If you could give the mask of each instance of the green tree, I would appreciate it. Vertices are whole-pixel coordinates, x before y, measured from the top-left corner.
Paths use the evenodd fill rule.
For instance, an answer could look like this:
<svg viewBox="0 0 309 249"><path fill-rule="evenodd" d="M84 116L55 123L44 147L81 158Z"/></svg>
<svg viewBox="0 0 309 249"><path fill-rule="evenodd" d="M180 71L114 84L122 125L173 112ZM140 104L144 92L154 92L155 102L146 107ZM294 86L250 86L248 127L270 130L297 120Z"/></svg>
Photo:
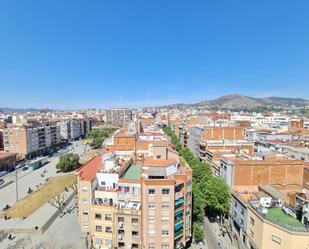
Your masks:
<svg viewBox="0 0 309 249"><path fill-rule="evenodd" d="M56 166L56 170L57 169L62 172L69 172L74 170L78 168L80 164L79 163L79 156L76 154L70 153L65 155L64 155L60 157L59 162Z"/></svg>
<svg viewBox="0 0 309 249"><path fill-rule="evenodd" d="M102 145L106 138L107 138L116 131L114 130L116 129L104 129L100 130L93 130L90 132L86 134L86 137L91 140L90 145L93 149L98 149L102 147Z"/></svg>
<svg viewBox="0 0 309 249"><path fill-rule="evenodd" d="M197 222L193 224L193 235L196 242L199 242L204 240L204 234L203 223L199 222Z"/></svg>
<svg viewBox="0 0 309 249"><path fill-rule="evenodd" d="M207 214L215 214L224 215L229 211L230 205L231 196L230 191L226 183L221 179L213 176L212 171L209 165L205 162L200 162L200 160L194 156L192 152L188 148L184 148L179 141L179 140L170 127L164 127L163 129L166 134L171 138L171 142L174 144L176 149L180 154L185 161L189 164L192 169L193 173L193 219L193 231L194 237L196 241L202 241L204 236L202 222L203 224L203 218L206 210Z"/></svg>

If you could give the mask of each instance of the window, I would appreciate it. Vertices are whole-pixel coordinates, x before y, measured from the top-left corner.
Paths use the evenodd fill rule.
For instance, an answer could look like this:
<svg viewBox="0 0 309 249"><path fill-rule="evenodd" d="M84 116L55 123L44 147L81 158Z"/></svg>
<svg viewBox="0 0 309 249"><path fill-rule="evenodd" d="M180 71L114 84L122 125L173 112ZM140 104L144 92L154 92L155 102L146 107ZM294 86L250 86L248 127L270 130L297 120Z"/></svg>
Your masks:
<svg viewBox="0 0 309 249"><path fill-rule="evenodd" d="M254 235L254 233L250 228L249 230L249 234L253 239Z"/></svg>
<svg viewBox="0 0 309 249"><path fill-rule="evenodd" d="M162 230L162 236L168 236L169 234L169 230Z"/></svg>
<svg viewBox="0 0 309 249"><path fill-rule="evenodd" d="M89 203L88 202L87 199L82 199L82 203L85 204Z"/></svg>
<svg viewBox="0 0 309 249"><path fill-rule="evenodd" d="M235 200L234 202L234 206L236 209L237 205L237 202Z"/></svg>
<svg viewBox="0 0 309 249"><path fill-rule="evenodd" d="M277 242L275 243L281 244L281 239L278 237L274 235L272 235L272 241Z"/></svg>
<svg viewBox="0 0 309 249"><path fill-rule="evenodd" d="M169 223L169 217L162 217L162 223L165 224Z"/></svg>
<svg viewBox="0 0 309 249"><path fill-rule="evenodd" d="M168 209L169 207L169 203L165 202L163 203L162 204L162 209Z"/></svg>
<svg viewBox="0 0 309 249"><path fill-rule="evenodd" d="M102 215L99 213L95 213L95 219L102 219Z"/></svg>
<svg viewBox="0 0 309 249"><path fill-rule="evenodd" d="M118 222L124 222L124 217L118 217Z"/></svg>
<svg viewBox="0 0 309 249"><path fill-rule="evenodd" d="M133 238L137 238L139 234L138 231L132 231L132 236Z"/></svg>
<svg viewBox="0 0 309 249"><path fill-rule="evenodd" d="M88 210L83 210L83 215L88 215L89 214Z"/></svg>
<svg viewBox="0 0 309 249"><path fill-rule="evenodd" d="M148 220L148 222L152 224L155 223L155 217L149 217Z"/></svg>
<svg viewBox="0 0 309 249"><path fill-rule="evenodd" d="M82 186L82 190L83 192L87 192L88 189L87 186Z"/></svg>
<svg viewBox="0 0 309 249"><path fill-rule="evenodd" d="M155 244L153 243L149 243L148 245L148 249L155 249Z"/></svg>
<svg viewBox="0 0 309 249"><path fill-rule="evenodd" d="M85 228L89 226L88 222L84 222L83 226L85 227Z"/></svg>
<svg viewBox="0 0 309 249"><path fill-rule="evenodd" d="M132 218L132 220L131 220L133 225L137 225L138 223L138 219L136 218Z"/></svg>
<svg viewBox="0 0 309 249"><path fill-rule="evenodd" d="M250 218L250 224L254 226L255 221L254 220L251 216Z"/></svg>
<svg viewBox="0 0 309 249"><path fill-rule="evenodd" d="M241 208L241 214L244 215L244 208Z"/></svg>
<svg viewBox="0 0 309 249"><path fill-rule="evenodd" d="M169 195L170 189L162 189L162 194L165 195Z"/></svg>
<svg viewBox="0 0 309 249"><path fill-rule="evenodd" d="M164 249L169 249L169 244L168 243L164 243L164 245L163 243L161 248Z"/></svg>
<svg viewBox="0 0 309 249"><path fill-rule="evenodd" d="M153 229L149 229L148 234L150 236L155 236L155 230Z"/></svg>
<svg viewBox="0 0 309 249"><path fill-rule="evenodd" d="M119 248L121 248L125 246L125 243L123 242L119 242L118 245Z"/></svg>
<svg viewBox="0 0 309 249"><path fill-rule="evenodd" d="M95 228L96 232L102 232L102 226L96 226Z"/></svg>
<svg viewBox="0 0 309 249"><path fill-rule="evenodd" d="M105 214L105 220L112 220L112 215L110 214Z"/></svg>
<svg viewBox="0 0 309 249"><path fill-rule="evenodd" d="M104 186L106 185L106 182L105 181L101 181L101 185Z"/></svg>
<svg viewBox="0 0 309 249"><path fill-rule="evenodd" d="M96 238L95 242L97 245L101 245L102 243L102 239L100 238Z"/></svg>
<svg viewBox="0 0 309 249"><path fill-rule="evenodd" d="M108 239L105 240L106 245L112 245L112 240Z"/></svg>
<svg viewBox="0 0 309 249"><path fill-rule="evenodd" d="M112 233L112 227L107 226L106 228L105 226L105 232L108 233Z"/></svg>
<svg viewBox="0 0 309 249"><path fill-rule="evenodd" d="M140 190L136 187L133 187L133 196L138 196L138 190Z"/></svg>
<svg viewBox="0 0 309 249"><path fill-rule="evenodd" d="M243 225L244 224L244 220L242 219L240 219L240 224Z"/></svg>
<svg viewBox="0 0 309 249"><path fill-rule="evenodd" d="M154 195L155 193L155 189L149 189L148 191L149 195Z"/></svg>
<svg viewBox="0 0 309 249"><path fill-rule="evenodd" d="M152 203L152 202L148 204L148 208L150 209L154 209L155 207L155 203Z"/></svg>

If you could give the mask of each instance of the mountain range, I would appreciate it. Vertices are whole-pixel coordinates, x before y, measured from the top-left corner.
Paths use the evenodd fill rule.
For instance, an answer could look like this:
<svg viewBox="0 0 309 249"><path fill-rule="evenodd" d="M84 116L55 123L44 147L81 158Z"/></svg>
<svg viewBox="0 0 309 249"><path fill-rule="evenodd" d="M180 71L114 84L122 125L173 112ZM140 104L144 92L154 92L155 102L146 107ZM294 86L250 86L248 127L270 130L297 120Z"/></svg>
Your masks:
<svg viewBox="0 0 309 249"><path fill-rule="evenodd" d="M214 108L233 109L252 109L262 107L287 107L292 106L301 107L309 105L309 100L301 98L276 97L271 97L259 98L247 96L236 94L232 94L224 96L211 100L207 100L196 103L189 104L181 103L169 105L160 106L159 108L175 108L198 107ZM13 112L37 112L42 111L41 109L29 108L25 109L19 108L14 108L0 107L0 112L8 113Z"/></svg>
<svg viewBox="0 0 309 249"><path fill-rule="evenodd" d="M301 98L274 97L257 98L253 97L236 94L232 94L223 96L213 100L207 100L196 103L191 104L187 104L181 103L172 105L164 106L165 107L171 107L169 108L178 107L203 107L212 108L235 109L251 109L261 107L268 107L266 106L275 107L283 107L294 106L301 107L309 105L309 100Z"/></svg>

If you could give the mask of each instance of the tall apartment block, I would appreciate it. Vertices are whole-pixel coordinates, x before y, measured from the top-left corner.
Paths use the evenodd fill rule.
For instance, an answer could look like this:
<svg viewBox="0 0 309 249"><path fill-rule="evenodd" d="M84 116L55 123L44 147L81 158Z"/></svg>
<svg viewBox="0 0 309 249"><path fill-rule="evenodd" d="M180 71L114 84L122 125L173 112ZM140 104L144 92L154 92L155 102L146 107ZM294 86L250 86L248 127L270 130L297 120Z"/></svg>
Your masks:
<svg viewBox="0 0 309 249"><path fill-rule="evenodd" d="M38 125L33 125L13 126L9 126L4 129L4 150L8 152L14 152L18 154L17 159L29 158L27 159L33 158L37 156L43 155L53 150L53 147L60 143L60 130L59 126L50 124L42 124Z"/></svg>
<svg viewBox="0 0 309 249"><path fill-rule="evenodd" d="M191 168L181 161L166 146L157 146L152 149L151 156L142 159L134 156L120 156L113 153L108 153L94 158L86 164L77 172L78 192L79 218L82 231L89 232L93 246L97 248L146 248L151 249L184 248L191 237L192 213L192 173Z"/></svg>
<svg viewBox="0 0 309 249"><path fill-rule="evenodd" d="M132 120L132 110L123 108L121 109L110 109L106 110L106 123L108 123L116 125L122 125L127 122L131 120Z"/></svg>
<svg viewBox="0 0 309 249"><path fill-rule="evenodd" d="M60 127L60 131L61 139L66 140L74 140L78 139L86 134L91 131L92 125L91 120L87 119L76 119L78 120L72 119L74 120L65 120L58 123Z"/></svg>

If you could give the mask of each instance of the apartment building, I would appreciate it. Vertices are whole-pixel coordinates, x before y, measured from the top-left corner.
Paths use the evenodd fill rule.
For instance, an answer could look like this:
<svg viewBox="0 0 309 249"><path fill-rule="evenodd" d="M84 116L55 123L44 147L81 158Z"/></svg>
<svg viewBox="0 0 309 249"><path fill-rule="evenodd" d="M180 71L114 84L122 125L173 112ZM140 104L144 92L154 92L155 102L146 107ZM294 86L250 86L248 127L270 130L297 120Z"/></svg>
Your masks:
<svg viewBox="0 0 309 249"><path fill-rule="evenodd" d="M151 248L155 249L170 248L183 248L191 237L192 201L192 170L187 166L179 162L177 153L172 150L163 142L153 142L146 157L137 157L127 151L135 147L135 140L130 137L125 137L119 137L121 146L116 150L107 151L103 156L98 156L82 167L77 174L78 180L78 197L80 224L83 231L90 232L94 248ZM125 149L122 153L120 149Z"/></svg>
<svg viewBox="0 0 309 249"><path fill-rule="evenodd" d="M4 129L4 150L8 152L13 152L18 154L17 156L18 160L26 158L29 159L42 155L46 154L52 151L56 145L60 143L60 130L59 126L51 124L40 124L38 125L8 126Z"/></svg>
<svg viewBox="0 0 309 249"><path fill-rule="evenodd" d="M256 190L258 185L270 185L277 186L283 190L281 191L290 190L299 191L302 187L304 162L301 160L294 160L282 155L268 155L263 158L261 157L240 156L235 154L226 154L221 157L220 166L220 175L227 183L230 189L242 191L249 190L253 191Z"/></svg>
<svg viewBox="0 0 309 249"><path fill-rule="evenodd" d="M106 123L108 123L121 126L125 123L131 120L132 120L132 110L123 108L118 108L120 109L110 109L106 110Z"/></svg>
<svg viewBox="0 0 309 249"><path fill-rule="evenodd" d="M71 140L75 140L80 138L84 136L89 132L91 131L92 127L91 120L87 119L74 119L72 120L65 120L58 123L58 124L60 127L60 131L61 139L66 141Z"/></svg>

